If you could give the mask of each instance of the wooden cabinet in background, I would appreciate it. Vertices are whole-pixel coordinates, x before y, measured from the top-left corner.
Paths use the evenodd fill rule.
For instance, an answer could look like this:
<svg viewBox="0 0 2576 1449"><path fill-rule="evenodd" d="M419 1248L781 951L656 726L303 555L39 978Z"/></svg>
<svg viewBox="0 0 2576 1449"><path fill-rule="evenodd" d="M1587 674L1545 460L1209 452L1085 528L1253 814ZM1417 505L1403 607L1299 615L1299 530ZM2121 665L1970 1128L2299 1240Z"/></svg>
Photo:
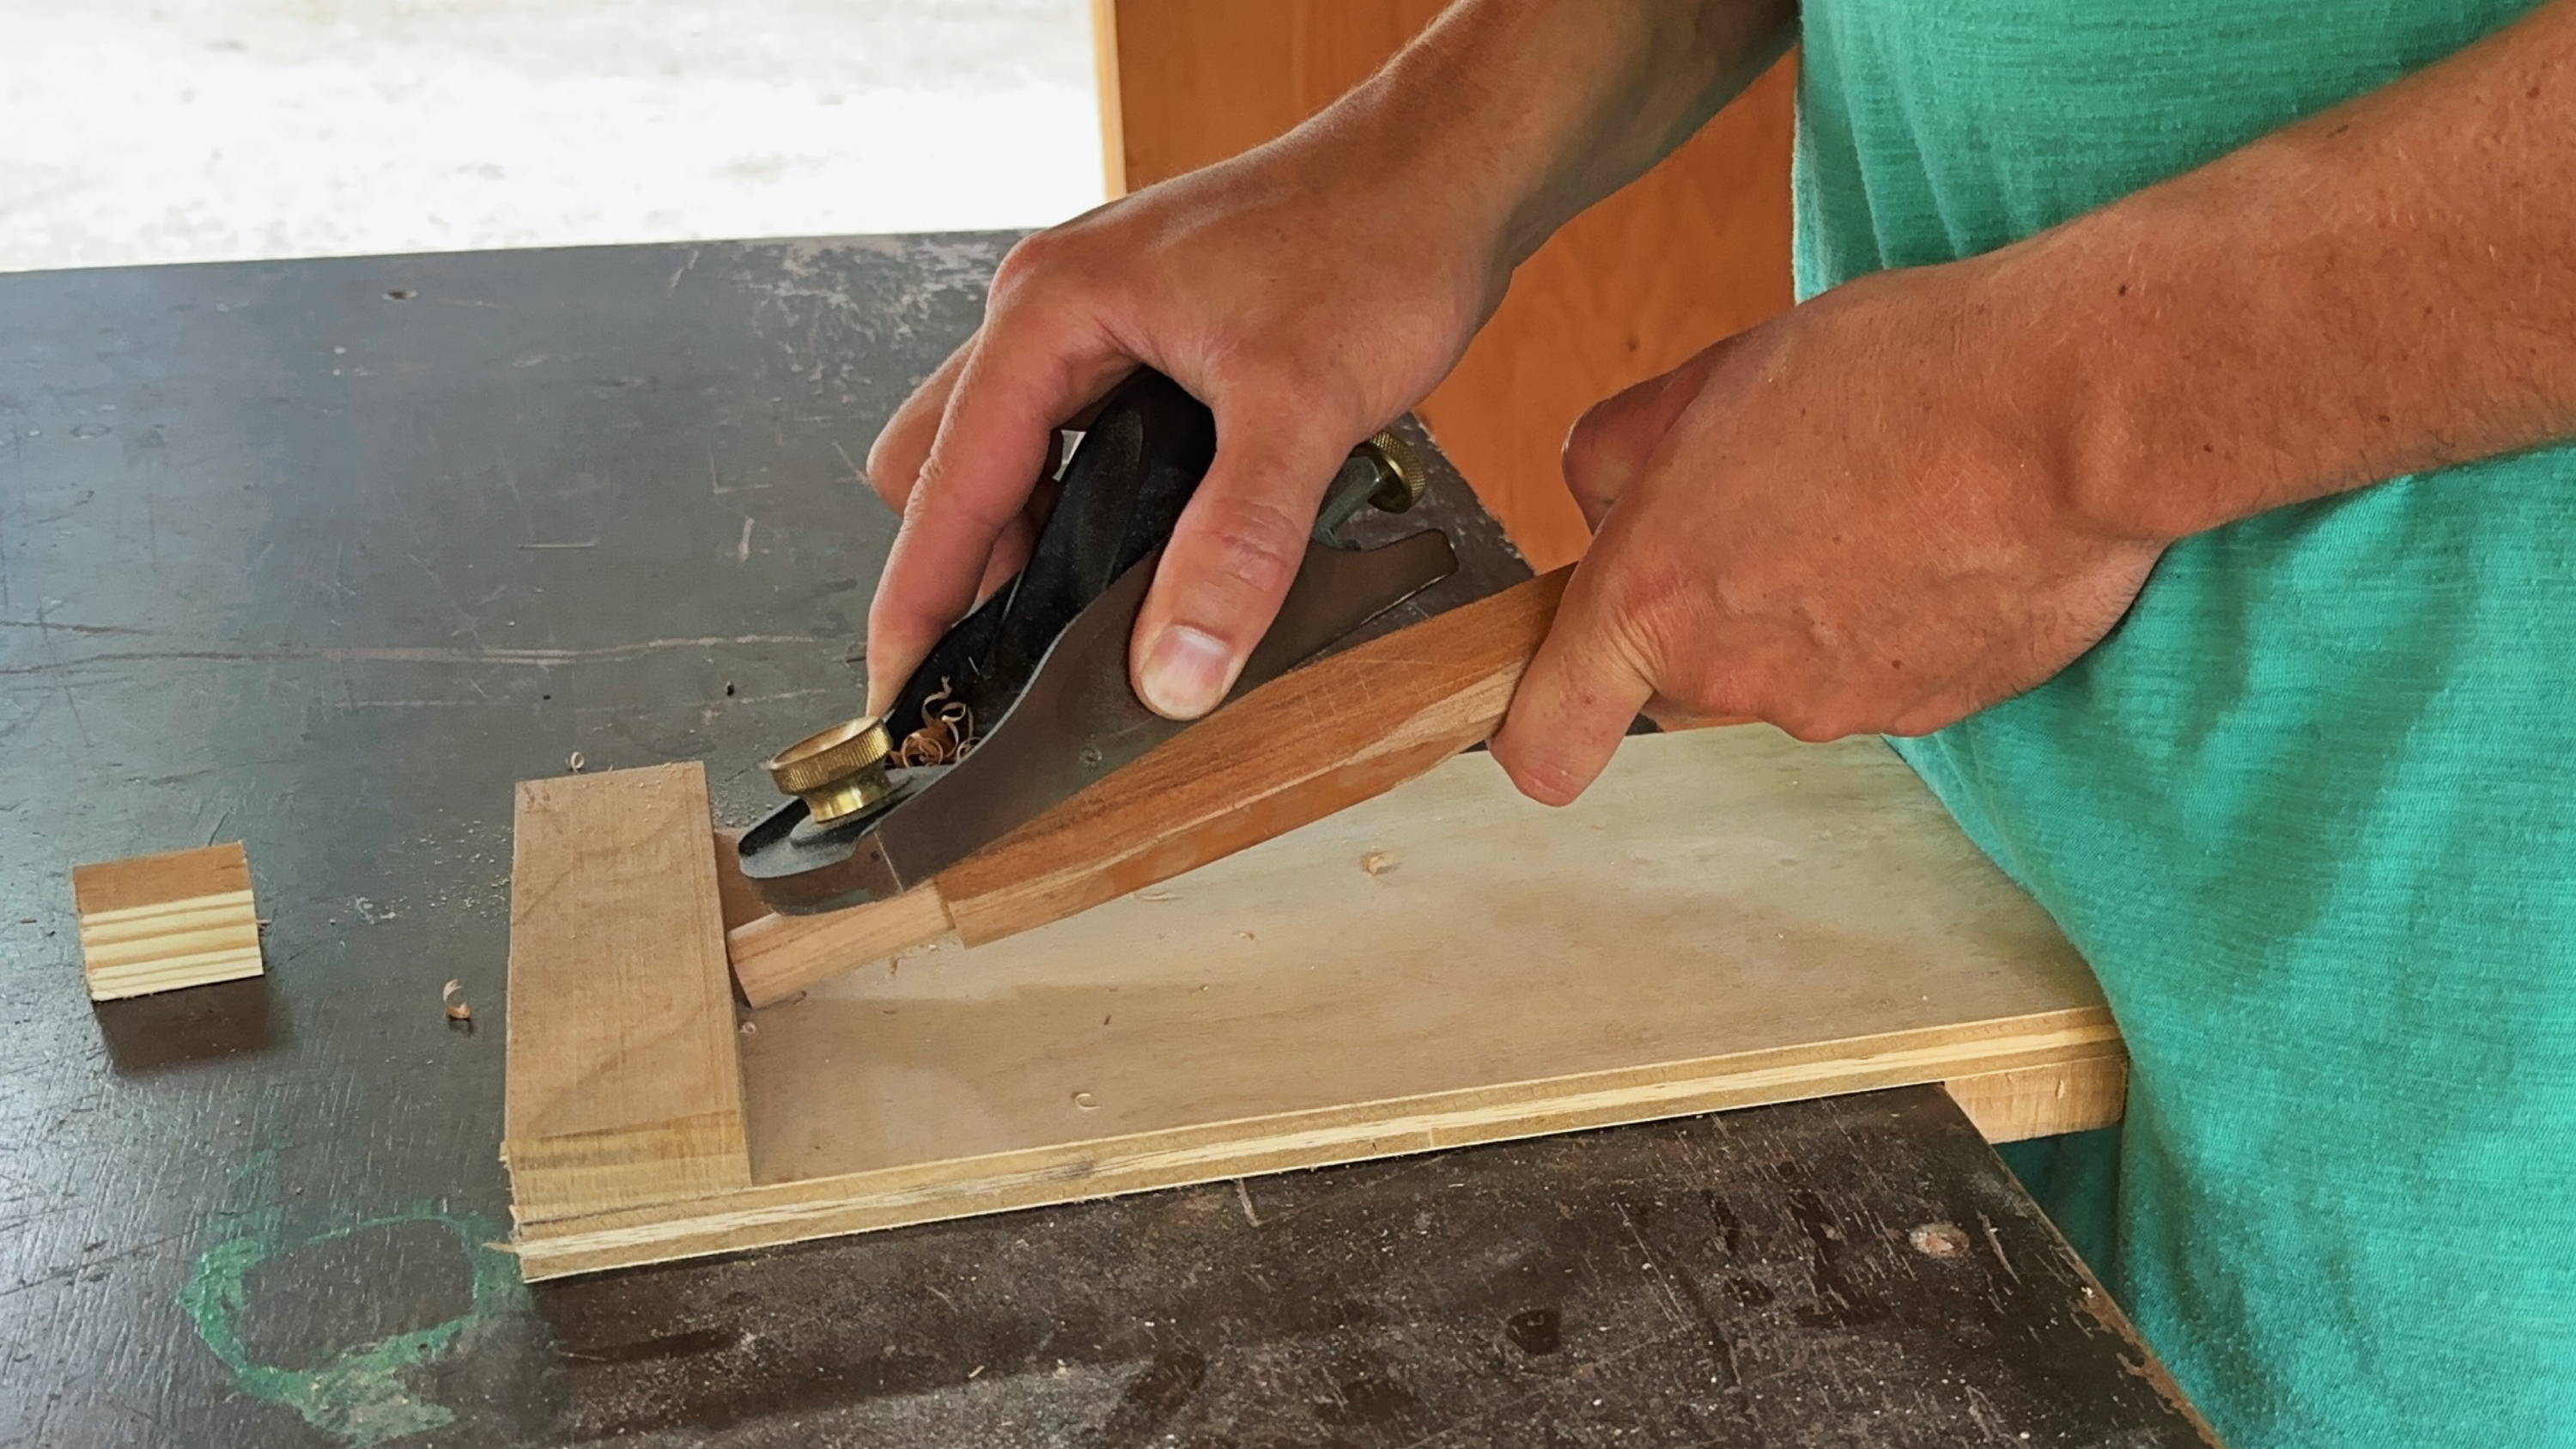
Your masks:
<svg viewBox="0 0 2576 1449"><path fill-rule="evenodd" d="M1420 408L1426 422L1536 568L1546 569L1579 556L1588 535L1563 483L1557 457L1565 432L1586 406L1784 308L1790 303L1788 178L1795 63L1782 62L1656 170L1571 224L1517 273L1509 298L1450 378ZM1360 81L1444 8L1441 0L1094 0L1109 188L1113 196L1233 155L1285 131Z"/></svg>

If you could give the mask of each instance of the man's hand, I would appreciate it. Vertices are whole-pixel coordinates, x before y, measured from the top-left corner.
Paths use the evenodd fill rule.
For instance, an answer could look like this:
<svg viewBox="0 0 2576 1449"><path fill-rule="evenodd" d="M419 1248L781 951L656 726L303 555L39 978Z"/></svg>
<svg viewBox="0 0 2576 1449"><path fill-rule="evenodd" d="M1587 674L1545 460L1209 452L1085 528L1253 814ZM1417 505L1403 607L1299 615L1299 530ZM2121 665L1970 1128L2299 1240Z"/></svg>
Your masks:
<svg viewBox="0 0 2576 1449"><path fill-rule="evenodd" d="M2566 117L2576 82L2576 0L2554 0L2439 64L2022 242L1962 262L1872 276L1830 292L1594 409L1568 442L1567 477L1599 531L1492 747L1527 794L1563 803L1596 776L1633 712L1766 719L1811 740L1865 731L1921 734L2045 681L2101 638L2124 613L2166 543L2267 510L2559 438L2576 431L2576 142Z"/></svg>
<svg viewBox="0 0 2576 1449"><path fill-rule="evenodd" d="M1221 701L1292 581L1324 490L1348 451L1421 398L1449 369L1500 297L1509 269L1473 212L1391 192L1394 178L1334 164L1308 143L1269 148L1137 194L1022 242L996 276L984 326L899 409L869 454L868 479L904 521L870 612L870 710L880 710L951 622L1024 563L1035 529L1030 502L1054 430L1141 362L1165 372L1215 412L1219 446L1212 467L1179 521L1138 621L1130 667L1138 696L1166 716L1195 717Z"/></svg>
<svg viewBox="0 0 2576 1449"><path fill-rule="evenodd" d="M1420 400L1447 372L1500 299L1511 269L1563 221L1647 168L1772 61L1789 39L1794 6L1778 0L1462 0L1376 77L1286 137L1239 158L1143 191L1023 242L997 276L982 329L895 414L869 455L869 482L905 519L870 612L869 708L881 711L950 624L1024 562L1042 500L1032 500L1054 432L1139 363L1161 369L1214 411L1219 436L1215 462L1177 525L1137 623L1130 670L1139 697L1166 716L1195 717L1221 702L1290 585L1322 494L1348 450Z"/></svg>
<svg viewBox="0 0 2576 1449"><path fill-rule="evenodd" d="M2162 549L2160 541L2082 514L2067 489L2050 391L2028 385L2041 359L2028 349L1982 345L1998 303L1985 267L1975 262L1867 278L1807 304L1596 406L1576 425L1565 450L1566 477L1597 536L1566 593L1554 627L1519 687L1491 750L1526 794L1553 805L1572 801L1602 769L1634 715L1642 710L1668 722L1760 718L1809 741L1867 732L1923 734L2046 680L2101 638L2124 613Z"/></svg>

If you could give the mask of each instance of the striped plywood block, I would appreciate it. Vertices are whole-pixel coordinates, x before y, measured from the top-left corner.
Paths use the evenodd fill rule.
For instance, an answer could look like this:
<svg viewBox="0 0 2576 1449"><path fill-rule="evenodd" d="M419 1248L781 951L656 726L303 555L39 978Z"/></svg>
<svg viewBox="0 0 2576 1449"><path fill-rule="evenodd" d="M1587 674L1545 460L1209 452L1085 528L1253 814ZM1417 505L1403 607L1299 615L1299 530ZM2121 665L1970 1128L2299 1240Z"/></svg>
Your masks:
<svg viewBox="0 0 2576 1449"><path fill-rule="evenodd" d="M80 866L73 871L74 896L88 989L93 1000L103 1001L260 975L263 967L250 872L244 848L237 843Z"/></svg>

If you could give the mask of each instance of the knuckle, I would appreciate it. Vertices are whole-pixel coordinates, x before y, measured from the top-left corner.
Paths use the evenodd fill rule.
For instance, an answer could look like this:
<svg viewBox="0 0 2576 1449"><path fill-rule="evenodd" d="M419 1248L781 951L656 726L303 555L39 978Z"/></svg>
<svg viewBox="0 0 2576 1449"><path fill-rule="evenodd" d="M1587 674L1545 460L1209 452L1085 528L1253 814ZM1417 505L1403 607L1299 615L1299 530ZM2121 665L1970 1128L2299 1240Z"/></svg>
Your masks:
<svg viewBox="0 0 2576 1449"><path fill-rule="evenodd" d="M1825 724L1817 717L1804 711L1791 711L1772 722L1782 731L1800 742L1812 744L1828 743L1842 738L1844 733Z"/></svg>
<svg viewBox="0 0 2576 1449"><path fill-rule="evenodd" d="M899 482L896 475L898 470L890 458L888 440L881 435L869 452L863 466L864 482L882 502L898 510L902 509L910 489L907 482Z"/></svg>
<svg viewBox="0 0 2576 1449"><path fill-rule="evenodd" d="M1673 384L1668 376L1642 382L1598 401L1577 418L1563 445L1562 459L1569 469L1579 468L1596 473L1603 471L1632 472L1644 464L1662 434L1658 413Z"/></svg>
<svg viewBox="0 0 2576 1449"><path fill-rule="evenodd" d="M1837 701L1802 701L1769 711L1769 722L1796 739L1808 743L1826 743L1864 732L1866 727L1856 712Z"/></svg>
<svg viewBox="0 0 2576 1449"><path fill-rule="evenodd" d="M922 463L908 496L902 502L902 528L909 530L928 524L939 526L961 524L986 532L997 532L1015 518L1022 499L1018 496L981 496L973 490L952 486L950 453L935 443Z"/></svg>
<svg viewBox="0 0 2576 1449"><path fill-rule="evenodd" d="M862 481L889 505L901 510L923 467L956 384L979 339L972 336L908 395L872 440L862 470Z"/></svg>
<svg viewBox="0 0 2576 1449"><path fill-rule="evenodd" d="M908 598L899 597L892 591L881 590L871 604L868 614L868 629L872 647L872 666L892 663L896 656L908 655L915 649L927 623L917 605Z"/></svg>
<svg viewBox="0 0 2576 1449"><path fill-rule="evenodd" d="M1608 460L1612 425L1607 415L1608 402L1593 405L1580 415L1568 431L1561 448L1560 460L1570 482L1595 474Z"/></svg>
<svg viewBox="0 0 2576 1449"><path fill-rule="evenodd" d="M1055 275L1065 264L1066 243L1061 233L1052 228L1033 233L1012 246L997 267L991 286L991 295L996 301L1023 293L1033 284Z"/></svg>
<svg viewBox="0 0 2576 1449"><path fill-rule="evenodd" d="M1606 402L1587 410L1568 431L1560 452L1560 468L1568 487L1580 501L1598 502L1613 492L1612 477L1624 469L1624 451L1614 451L1611 421L1605 416Z"/></svg>
<svg viewBox="0 0 2576 1449"><path fill-rule="evenodd" d="M945 511L944 496L948 491L943 482L946 472L941 453L935 444L919 465L908 494L903 500L901 512L901 528L908 530L917 527L936 510Z"/></svg>
<svg viewBox="0 0 2576 1449"><path fill-rule="evenodd" d="M1229 498L1214 510L1201 537L1200 557L1211 577L1223 579L1248 596L1285 590L1303 559L1305 532L1288 510L1265 498Z"/></svg>
<svg viewBox="0 0 2576 1449"><path fill-rule="evenodd" d="M1672 561L1637 564L1623 570L1605 603L1610 642L1648 679L1660 682L1671 659L1668 642L1704 636L1707 612L1700 592L1686 567Z"/></svg>
<svg viewBox="0 0 2576 1449"><path fill-rule="evenodd" d="M1943 723L1932 711L1914 710L1899 715L1885 726L1883 733L1900 738L1917 738L1931 734L1943 727Z"/></svg>
<svg viewBox="0 0 2576 1449"><path fill-rule="evenodd" d="M910 457L919 451L915 436L919 425L901 412L878 436L869 449L863 467L865 483L888 505L901 510L915 487L922 465L910 463Z"/></svg>
<svg viewBox="0 0 2576 1449"><path fill-rule="evenodd" d="M1881 732L1898 737L1914 738L1933 734L1963 718L1966 712L1952 699L1936 697L1916 703L1896 712L1883 726Z"/></svg>
<svg viewBox="0 0 2576 1449"><path fill-rule="evenodd" d="M988 296L987 316L1001 318L1041 311L1070 292L1096 290L1103 277L1104 254L1077 231L1063 226L1031 234L1013 246L997 267Z"/></svg>
<svg viewBox="0 0 2576 1449"><path fill-rule="evenodd" d="M1676 709L1686 718L1702 720L1732 717L1745 713L1735 704L1732 692L1724 681L1707 672L1667 681L1659 685L1659 691L1665 703Z"/></svg>

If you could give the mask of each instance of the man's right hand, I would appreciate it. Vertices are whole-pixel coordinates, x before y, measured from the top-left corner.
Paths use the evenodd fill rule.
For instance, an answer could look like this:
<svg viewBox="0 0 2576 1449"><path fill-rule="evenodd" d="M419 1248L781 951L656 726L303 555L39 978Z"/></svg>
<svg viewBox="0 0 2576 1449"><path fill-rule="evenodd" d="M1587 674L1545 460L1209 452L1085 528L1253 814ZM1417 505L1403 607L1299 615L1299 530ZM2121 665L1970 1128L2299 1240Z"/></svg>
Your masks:
<svg viewBox="0 0 2576 1449"><path fill-rule="evenodd" d="M882 710L948 626L1024 563L1035 530L1031 495L1047 464L1054 431L1140 363L1162 370L1213 410L1219 440L1213 465L1174 530L1131 643L1131 680L1141 700L1167 717L1194 718L1221 702L1292 582L1324 490L1349 450L1412 406L1445 375L1500 298L1509 273L1490 225L1397 178L1399 172L1323 127L1129 196L1021 242L996 274L983 326L893 416L869 453L868 481L904 518L870 613L869 708Z"/></svg>

